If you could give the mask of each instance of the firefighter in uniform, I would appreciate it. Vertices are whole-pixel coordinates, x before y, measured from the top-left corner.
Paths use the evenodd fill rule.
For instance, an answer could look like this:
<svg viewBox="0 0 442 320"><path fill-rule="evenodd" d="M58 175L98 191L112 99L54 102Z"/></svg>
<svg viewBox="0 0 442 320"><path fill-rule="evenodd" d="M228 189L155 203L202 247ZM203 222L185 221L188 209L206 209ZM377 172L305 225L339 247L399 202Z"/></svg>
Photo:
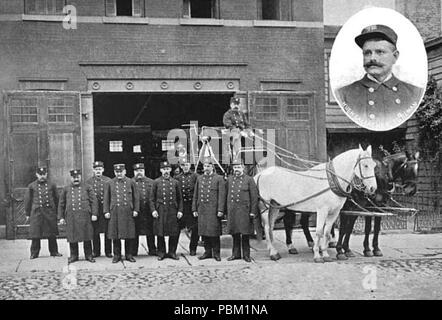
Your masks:
<svg viewBox="0 0 442 320"><path fill-rule="evenodd" d="M112 262L116 263L121 260L121 239L125 239L125 257L127 261L133 262L137 261L133 257L133 244L135 236L135 223L134 218L138 216L140 200L139 199L139 193L135 183L130 179L126 177L125 164L115 164L114 167L115 178L106 183L104 191L104 202L103 206L105 214L105 218L109 219L108 232L108 237L113 240L114 256Z"/></svg>
<svg viewBox="0 0 442 320"><path fill-rule="evenodd" d="M179 219L181 219L183 215L183 201L180 187L178 181L170 177L171 169L171 165L166 161L160 163L160 169L162 176L156 179L153 184L150 201L150 205L153 218L154 216L154 234L157 235L157 250L158 260L162 260L166 257L176 260L180 259L176 254L179 238L180 231L179 226ZM168 253L166 256L166 251L165 236L169 236L168 245Z"/></svg>
<svg viewBox="0 0 442 320"><path fill-rule="evenodd" d="M195 185L198 175L190 170L191 164L184 158L180 160L180 165L183 172L174 178L179 182L183 198L183 218L179 220L180 229L188 228L191 233L189 249L191 256L195 256L197 248L199 238L198 231L198 221L196 217L194 217L192 210L192 202L194 193L194 189Z"/></svg>
<svg viewBox="0 0 442 320"><path fill-rule="evenodd" d="M227 232L233 236L233 245L232 256L227 259L229 261L237 259L241 259L241 247L242 249L243 259L247 262L251 262L250 255L250 249L249 238L254 232L254 225L253 220L258 212L258 190L253 178L245 174L243 164L237 159L233 164L233 175L228 178L227 183Z"/></svg>
<svg viewBox="0 0 442 320"><path fill-rule="evenodd" d="M92 221L97 221L98 209L98 204L92 187L88 184L83 184L81 180L81 170L70 170L71 179L72 183L64 188L61 193L58 208L58 216L61 224L66 224L66 235L70 248L70 256L67 262L71 263L78 261L79 253L78 243L83 242L85 259L90 262L95 262L92 251L92 240L94 235Z"/></svg>
<svg viewBox="0 0 442 320"><path fill-rule="evenodd" d="M203 237L205 252L199 259L201 260L213 257L217 261L221 261L220 252L220 238L222 231L221 222L225 209L225 200L226 192L224 178L214 172L213 164L210 158L206 158L203 163L204 174L198 177L195 187L193 198L192 210L195 217L198 217L198 232Z"/></svg>
<svg viewBox="0 0 442 320"><path fill-rule="evenodd" d="M239 152L241 148L241 137L253 136L253 132L250 130L250 126L248 122L244 113L240 109L240 99L236 97L232 97L230 100L230 110L226 111L223 117L223 123L226 129L230 129L230 137L232 152L232 161L237 158Z"/></svg>
<svg viewBox="0 0 442 320"><path fill-rule="evenodd" d="M58 251L58 247L56 237L58 235L57 216L58 194L56 185L47 180L47 174L48 176L47 168L43 167L39 167L36 172L37 181L36 180L28 185L24 198L24 205L26 217L26 223L30 223L29 234L29 238L32 239L31 248L31 259L36 259L39 255L41 244L41 238L48 238L49 251L51 256L62 256Z"/></svg>
<svg viewBox="0 0 442 320"><path fill-rule="evenodd" d="M394 30L385 25L370 25L362 30L360 34L355 39L356 44L362 49L363 57L363 66L366 72L363 78L337 90L336 95L346 113L359 124L370 130L385 130L396 127L406 120L415 111L424 92L424 88L420 88L399 79L393 74L392 69L400 55L396 47L397 41L397 35Z"/></svg>
<svg viewBox="0 0 442 320"><path fill-rule="evenodd" d="M140 211L138 217L135 218L135 224L136 234L134 242L134 248L133 255L136 256L138 255L139 240L139 235L146 235L147 244L148 248L148 254L152 256L156 255L155 237L153 231L153 218L151 213L149 204L150 194L152 190L153 180L145 176L145 168L144 163L137 163L133 165L134 172L134 176L133 180L135 183L140 194Z"/></svg>
<svg viewBox="0 0 442 320"><path fill-rule="evenodd" d="M93 169L94 175L89 179L85 182L92 187L98 203L98 216L97 221L93 221L92 223L94 231L93 244L93 253L94 257L99 257L101 254L101 248L100 233L104 233L104 244L105 254L107 258L112 258L112 241L108 237L108 219L105 219L103 211L103 204L104 188L105 184L112 179L103 175L104 170L104 166L103 162L99 161L95 161L93 164Z"/></svg>

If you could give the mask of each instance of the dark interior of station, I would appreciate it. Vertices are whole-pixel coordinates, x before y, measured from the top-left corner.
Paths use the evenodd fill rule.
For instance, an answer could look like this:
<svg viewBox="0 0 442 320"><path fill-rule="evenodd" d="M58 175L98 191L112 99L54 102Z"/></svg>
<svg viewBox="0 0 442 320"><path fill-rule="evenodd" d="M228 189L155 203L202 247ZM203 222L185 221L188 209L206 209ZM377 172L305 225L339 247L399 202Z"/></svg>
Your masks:
<svg viewBox="0 0 442 320"><path fill-rule="evenodd" d="M229 108L229 101L232 94L220 94L216 93L200 94L180 94L135 93L131 94L124 93L101 93L93 95L94 115L94 135L95 159L105 162L105 175L113 177L113 164L123 162L126 166L127 176L132 177L133 173L132 167L134 163L141 162L145 164L147 176L154 178L160 175L159 166L161 161L167 159L167 153L164 149L164 143L170 129L183 129L188 133L190 121L197 121L199 126L221 127L223 115Z"/></svg>

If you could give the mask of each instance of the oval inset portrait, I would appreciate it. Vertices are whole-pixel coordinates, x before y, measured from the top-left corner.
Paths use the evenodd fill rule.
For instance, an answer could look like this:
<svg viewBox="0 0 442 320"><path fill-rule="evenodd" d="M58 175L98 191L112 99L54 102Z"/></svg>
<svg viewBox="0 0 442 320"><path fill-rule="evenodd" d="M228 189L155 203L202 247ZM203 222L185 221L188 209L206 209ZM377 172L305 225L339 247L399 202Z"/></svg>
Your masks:
<svg viewBox="0 0 442 320"><path fill-rule="evenodd" d="M370 130L379 131L390 130L399 126L411 117L418 107L424 95L428 74L428 67L426 51L422 38L414 25L406 18L394 10L385 8L369 8L358 12L345 23L339 32L333 45L330 58L330 86L336 100L346 115L353 121L360 126Z"/></svg>

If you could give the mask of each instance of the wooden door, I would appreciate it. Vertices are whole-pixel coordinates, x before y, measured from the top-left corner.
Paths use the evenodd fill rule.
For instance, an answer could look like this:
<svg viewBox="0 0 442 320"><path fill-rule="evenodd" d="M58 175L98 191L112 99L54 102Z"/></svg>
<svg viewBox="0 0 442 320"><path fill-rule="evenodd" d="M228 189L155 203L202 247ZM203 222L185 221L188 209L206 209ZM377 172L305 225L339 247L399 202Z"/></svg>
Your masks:
<svg viewBox="0 0 442 320"><path fill-rule="evenodd" d="M23 201L26 186L35 179L35 171L38 166L47 166L49 172L48 176L60 189L70 182L69 171L74 168L81 168L82 160L79 94L70 92L9 92L4 95L5 115L8 133L4 140L7 147L8 166L9 172L8 187L10 191L11 203L7 219L7 238L21 238L27 236L28 227L25 223L25 215Z"/></svg>
<svg viewBox="0 0 442 320"><path fill-rule="evenodd" d="M280 92L261 91L257 92L249 92L248 97L249 103L249 118L252 125L255 128L263 129L265 134L271 134L266 136L272 142L272 137L271 132L266 129L274 129L274 143L279 146L292 152L302 158L311 160L318 159L317 148L317 132L314 105L314 94L306 92ZM288 166L287 164L276 159L276 165ZM289 159L285 158L289 162L298 165Z"/></svg>

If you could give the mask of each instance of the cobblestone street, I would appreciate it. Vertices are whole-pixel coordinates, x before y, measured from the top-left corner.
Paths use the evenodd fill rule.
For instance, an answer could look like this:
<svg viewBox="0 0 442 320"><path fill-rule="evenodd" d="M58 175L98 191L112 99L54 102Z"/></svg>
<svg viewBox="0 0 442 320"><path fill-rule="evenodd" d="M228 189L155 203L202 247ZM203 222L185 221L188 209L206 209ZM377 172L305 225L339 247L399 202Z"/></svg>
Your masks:
<svg viewBox="0 0 442 320"><path fill-rule="evenodd" d="M231 239L227 236L222 238L222 262L217 262L212 259L200 261L186 252L188 240L185 235L181 235L180 261L167 259L161 262L146 255L139 256L136 263L125 263L112 264L110 259L103 257L97 258L97 263L92 264L81 261L67 266L67 246L64 239L58 242L64 256L59 258L45 257L45 243L43 242L41 258L32 261L27 258L28 240L0 241L1 254L0 275L0 299L187 299L194 300L223 299L227 300L238 299L419 299L440 299L442 295L442 235L403 233L381 235L381 241L384 257L376 258L364 258L361 253L362 236L354 236L351 243L357 256L349 260L322 264L313 263L312 254L300 232L294 232L295 243L300 253L296 255L288 255L283 242L283 231L277 231L276 236L282 259L276 262L270 260L264 242L252 241L254 262L234 261L229 263L226 259L230 254ZM198 254L202 254L202 248L198 247ZM329 249L330 253L334 255L334 249Z"/></svg>

